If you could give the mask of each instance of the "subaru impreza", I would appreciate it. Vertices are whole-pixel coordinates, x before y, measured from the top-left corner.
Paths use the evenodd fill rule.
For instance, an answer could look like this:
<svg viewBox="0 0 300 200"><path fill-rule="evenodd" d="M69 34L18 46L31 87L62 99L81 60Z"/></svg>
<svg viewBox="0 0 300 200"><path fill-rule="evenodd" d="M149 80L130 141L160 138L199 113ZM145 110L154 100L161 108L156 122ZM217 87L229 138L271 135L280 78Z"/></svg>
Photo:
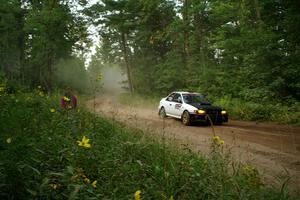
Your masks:
<svg viewBox="0 0 300 200"><path fill-rule="evenodd" d="M198 93L190 92L173 92L166 97L161 99L158 108L159 112L159 116L163 118L167 117L171 117L181 119L184 125L190 125L194 122L201 122L217 124L221 124L224 122L228 122L228 114L226 110L218 106L215 106L205 98L202 94Z"/></svg>

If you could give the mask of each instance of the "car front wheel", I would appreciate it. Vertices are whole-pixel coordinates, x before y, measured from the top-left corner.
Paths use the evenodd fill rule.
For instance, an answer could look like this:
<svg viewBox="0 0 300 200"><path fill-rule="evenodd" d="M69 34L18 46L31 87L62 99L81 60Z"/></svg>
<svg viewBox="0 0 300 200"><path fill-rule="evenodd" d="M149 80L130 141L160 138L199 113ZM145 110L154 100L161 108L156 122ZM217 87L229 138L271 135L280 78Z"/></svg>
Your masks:
<svg viewBox="0 0 300 200"><path fill-rule="evenodd" d="M188 111L184 111L183 115L182 116L182 120L183 124L187 126L191 125L190 114L189 115Z"/></svg>

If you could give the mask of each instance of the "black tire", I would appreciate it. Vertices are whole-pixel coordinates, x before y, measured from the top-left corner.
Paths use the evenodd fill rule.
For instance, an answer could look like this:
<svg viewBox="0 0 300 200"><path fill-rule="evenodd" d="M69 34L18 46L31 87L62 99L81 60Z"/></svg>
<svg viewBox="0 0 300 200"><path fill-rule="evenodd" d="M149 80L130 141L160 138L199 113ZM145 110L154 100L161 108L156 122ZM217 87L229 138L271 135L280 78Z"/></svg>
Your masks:
<svg viewBox="0 0 300 200"><path fill-rule="evenodd" d="M166 118L167 117L164 107L160 107L162 108L159 110L159 116L162 118Z"/></svg>
<svg viewBox="0 0 300 200"><path fill-rule="evenodd" d="M188 111L184 111L182 115L182 123L187 126L191 125L190 113L189 115Z"/></svg>

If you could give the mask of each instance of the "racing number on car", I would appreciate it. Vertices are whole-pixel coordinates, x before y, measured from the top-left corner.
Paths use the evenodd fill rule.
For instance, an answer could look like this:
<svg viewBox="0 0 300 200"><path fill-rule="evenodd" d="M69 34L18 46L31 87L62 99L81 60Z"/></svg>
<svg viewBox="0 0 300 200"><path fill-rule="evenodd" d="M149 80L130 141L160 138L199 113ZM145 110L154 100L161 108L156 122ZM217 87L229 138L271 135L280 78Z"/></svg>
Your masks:
<svg viewBox="0 0 300 200"><path fill-rule="evenodd" d="M180 109L182 105L183 104L175 104L175 109Z"/></svg>

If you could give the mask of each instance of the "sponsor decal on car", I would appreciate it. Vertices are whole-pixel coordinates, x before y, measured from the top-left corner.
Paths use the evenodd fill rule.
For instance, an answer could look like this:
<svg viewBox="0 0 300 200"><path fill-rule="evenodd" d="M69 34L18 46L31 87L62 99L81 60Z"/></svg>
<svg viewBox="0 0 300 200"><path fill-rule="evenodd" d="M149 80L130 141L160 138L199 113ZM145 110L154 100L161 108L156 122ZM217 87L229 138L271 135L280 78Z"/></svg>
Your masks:
<svg viewBox="0 0 300 200"><path fill-rule="evenodd" d="M180 109L182 105L183 104L175 104L175 109Z"/></svg>

